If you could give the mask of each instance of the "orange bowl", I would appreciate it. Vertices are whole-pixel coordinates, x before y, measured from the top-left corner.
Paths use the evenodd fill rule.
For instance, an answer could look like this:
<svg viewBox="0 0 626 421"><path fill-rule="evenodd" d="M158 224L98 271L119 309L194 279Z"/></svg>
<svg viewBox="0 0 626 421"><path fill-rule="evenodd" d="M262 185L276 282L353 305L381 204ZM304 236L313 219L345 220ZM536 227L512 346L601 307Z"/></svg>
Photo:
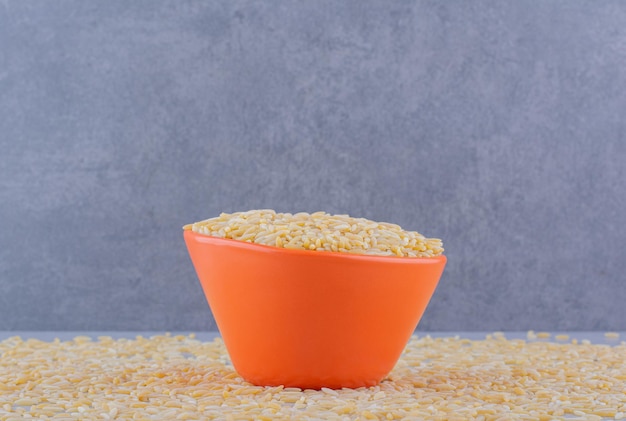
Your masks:
<svg viewBox="0 0 626 421"><path fill-rule="evenodd" d="M391 371L415 329L438 283L446 262L446 256L424 258L386 257L287 249L207 236L186 230L184 236L190 256L234 368L244 379L256 385L296 387L312 389L371 386L376 385Z"/></svg>

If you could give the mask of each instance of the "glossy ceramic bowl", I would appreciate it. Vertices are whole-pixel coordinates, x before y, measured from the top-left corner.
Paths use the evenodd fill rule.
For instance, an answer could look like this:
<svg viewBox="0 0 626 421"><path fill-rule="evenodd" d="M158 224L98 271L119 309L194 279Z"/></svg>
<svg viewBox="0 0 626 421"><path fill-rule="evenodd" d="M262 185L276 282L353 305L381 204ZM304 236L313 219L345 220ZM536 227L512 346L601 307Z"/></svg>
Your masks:
<svg viewBox="0 0 626 421"><path fill-rule="evenodd" d="M378 383L391 371L415 329L438 283L446 262L446 256L427 258L385 257L286 249L206 236L189 231L183 231L186 245L219 330L236 371L251 384L269 386L281 385L304 388L331 388L372 386Z"/></svg>

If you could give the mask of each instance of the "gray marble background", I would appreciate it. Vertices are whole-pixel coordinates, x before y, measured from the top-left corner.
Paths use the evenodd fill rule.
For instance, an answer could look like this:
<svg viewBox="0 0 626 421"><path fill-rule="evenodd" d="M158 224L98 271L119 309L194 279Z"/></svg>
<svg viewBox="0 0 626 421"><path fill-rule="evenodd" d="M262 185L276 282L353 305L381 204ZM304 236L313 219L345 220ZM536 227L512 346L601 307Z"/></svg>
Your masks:
<svg viewBox="0 0 626 421"><path fill-rule="evenodd" d="M22 1L0 0L0 330L208 330L216 328L183 244L181 225L228 211L269 208L281 211L326 211L387 221L443 239L449 262L419 330L626 330L626 3L621 1L211 1Z"/></svg>

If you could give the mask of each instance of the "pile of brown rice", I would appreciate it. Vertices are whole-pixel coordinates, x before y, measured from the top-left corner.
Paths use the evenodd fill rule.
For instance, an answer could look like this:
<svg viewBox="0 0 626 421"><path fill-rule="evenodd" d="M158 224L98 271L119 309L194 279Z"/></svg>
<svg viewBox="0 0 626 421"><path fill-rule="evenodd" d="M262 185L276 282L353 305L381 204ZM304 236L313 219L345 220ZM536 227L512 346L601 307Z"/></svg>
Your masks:
<svg viewBox="0 0 626 421"><path fill-rule="evenodd" d="M339 252L372 255L412 257L431 257L441 255L444 251L441 239L427 238L418 232L403 230L399 225L373 221L363 218L354 218L347 215L333 215L323 212L308 213L302 212L294 214L286 213L277 213L273 210L252 210L247 212L223 213L218 217L183 226L183 230L190 230L205 235L285 248L296 249Z"/></svg>
<svg viewBox="0 0 626 421"><path fill-rule="evenodd" d="M239 377L230 364L222 341L202 342L191 336L156 336L149 338L123 339L78 337L71 341L43 341L13 337L0 342L0 420L15 421L27 418L65 420L266 420L280 419L303 420L530 420L574 419L582 420L621 419L626 418L626 342L596 346L586 341L561 343L542 341L511 340L495 333L483 341L454 338L414 338L389 376L380 385L369 388L332 390L302 390L295 388L253 386Z"/></svg>

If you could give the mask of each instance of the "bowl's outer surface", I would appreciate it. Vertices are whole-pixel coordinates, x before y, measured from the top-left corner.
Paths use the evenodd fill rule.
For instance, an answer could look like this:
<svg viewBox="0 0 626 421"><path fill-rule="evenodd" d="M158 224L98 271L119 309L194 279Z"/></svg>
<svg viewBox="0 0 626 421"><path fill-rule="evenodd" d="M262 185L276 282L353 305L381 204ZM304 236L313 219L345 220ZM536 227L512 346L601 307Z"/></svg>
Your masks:
<svg viewBox="0 0 626 421"><path fill-rule="evenodd" d="M236 371L246 380L257 385L281 385L305 388L333 388L371 386L377 384L391 371L417 325L438 283L446 262L445 256L426 258L383 257L284 249L201 235L190 231L184 231L184 238L204 292Z"/></svg>

